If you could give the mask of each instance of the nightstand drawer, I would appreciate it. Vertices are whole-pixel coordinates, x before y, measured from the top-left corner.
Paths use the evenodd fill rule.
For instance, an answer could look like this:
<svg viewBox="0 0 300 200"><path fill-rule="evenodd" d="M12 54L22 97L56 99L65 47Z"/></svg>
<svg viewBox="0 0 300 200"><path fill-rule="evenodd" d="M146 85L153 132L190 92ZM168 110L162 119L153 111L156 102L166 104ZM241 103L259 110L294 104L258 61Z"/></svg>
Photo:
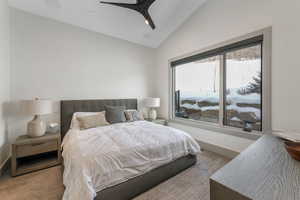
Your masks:
<svg viewBox="0 0 300 200"><path fill-rule="evenodd" d="M56 151L58 148L58 144L56 140L52 140L54 141L48 141L31 144L18 145L16 149L16 156L18 157L22 157L39 154L39 153L43 153L52 151Z"/></svg>

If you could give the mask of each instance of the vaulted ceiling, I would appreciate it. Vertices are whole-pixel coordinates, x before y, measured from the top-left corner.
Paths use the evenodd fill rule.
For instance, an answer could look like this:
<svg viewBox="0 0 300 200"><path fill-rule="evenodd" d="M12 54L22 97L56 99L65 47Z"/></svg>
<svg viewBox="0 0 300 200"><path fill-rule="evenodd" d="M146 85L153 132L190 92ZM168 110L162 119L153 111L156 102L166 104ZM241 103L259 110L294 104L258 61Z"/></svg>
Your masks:
<svg viewBox="0 0 300 200"><path fill-rule="evenodd" d="M158 47L173 32L199 8L207 0L156 0L149 10L157 29L153 30L147 24L146 26L143 16L137 12L123 8L108 5L100 4L98 0L9 0L10 6L27 12L77 26L93 31L129 41L153 48ZM106 0L111 2L132 3L136 3L136 0Z"/></svg>

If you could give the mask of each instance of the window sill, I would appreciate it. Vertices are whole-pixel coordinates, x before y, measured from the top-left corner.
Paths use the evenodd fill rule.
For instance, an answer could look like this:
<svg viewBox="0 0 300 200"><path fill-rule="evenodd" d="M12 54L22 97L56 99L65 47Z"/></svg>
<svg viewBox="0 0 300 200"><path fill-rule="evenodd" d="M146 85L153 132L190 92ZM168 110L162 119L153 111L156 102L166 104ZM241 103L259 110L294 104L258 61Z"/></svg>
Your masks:
<svg viewBox="0 0 300 200"><path fill-rule="evenodd" d="M227 134L244 138L255 140L261 137L264 134L261 132L256 131L250 132L242 131L244 130L240 129L231 127L221 127L216 124L211 123L207 122L200 122L196 121L188 120L177 118L169 120L170 123L178 123L183 125L190 126L197 128L204 129L211 131L219 132L225 134Z"/></svg>

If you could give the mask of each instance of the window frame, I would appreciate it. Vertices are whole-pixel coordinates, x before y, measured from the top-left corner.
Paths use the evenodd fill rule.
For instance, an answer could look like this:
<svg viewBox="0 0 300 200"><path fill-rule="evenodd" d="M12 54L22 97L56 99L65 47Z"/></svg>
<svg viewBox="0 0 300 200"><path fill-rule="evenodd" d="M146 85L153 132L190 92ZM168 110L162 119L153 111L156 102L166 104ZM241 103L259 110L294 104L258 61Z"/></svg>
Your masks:
<svg viewBox="0 0 300 200"><path fill-rule="evenodd" d="M239 37L230 40L198 51L174 58L169 60L169 119L171 122L175 122L187 125L210 130L244 137L252 139L256 139L263 134L271 132L271 66L272 44L272 28L269 27L264 29ZM224 117L225 113L224 107L226 79L224 79L226 71L225 72L226 60L224 58L225 54L231 51L246 48L249 43L249 47L254 46L259 37L262 37L262 91L263 91L261 100L262 104L262 131L258 131L246 132L239 128L224 125ZM219 123L215 123L175 117L175 97L174 99L175 91L175 69L174 64L178 65L190 62L196 59L203 59L215 55L221 56L220 71L220 102ZM260 42L256 43L260 45Z"/></svg>
<svg viewBox="0 0 300 200"><path fill-rule="evenodd" d="M227 98L226 94L227 86L226 77L227 79L227 59L226 55L231 52L245 49L260 45L261 49L261 67L260 65L262 76L262 83L264 78L263 75L263 56L264 58L263 51L263 45L264 39L262 39L262 41L255 43L255 42L251 44L243 46L239 48L233 49L228 51L223 54L223 71L224 71L222 75L223 81L222 87L223 101L222 103L226 102ZM261 131L251 130L256 132L254 133L260 133L262 132L263 122L263 95L265 91L264 90L263 86L261 84L261 92L262 90L260 102L261 108L260 110L261 114L261 120L260 118L261 124ZM234 127L229 125L224 121L228 120L226 114L226 105L223 105L222 110L223 111L222 114L224 114L221 119L223 119L224 120L220 123L223 123L223 126L228 127ZM240 128L236 127L234 128L238 128L238 129Z"/></svg>

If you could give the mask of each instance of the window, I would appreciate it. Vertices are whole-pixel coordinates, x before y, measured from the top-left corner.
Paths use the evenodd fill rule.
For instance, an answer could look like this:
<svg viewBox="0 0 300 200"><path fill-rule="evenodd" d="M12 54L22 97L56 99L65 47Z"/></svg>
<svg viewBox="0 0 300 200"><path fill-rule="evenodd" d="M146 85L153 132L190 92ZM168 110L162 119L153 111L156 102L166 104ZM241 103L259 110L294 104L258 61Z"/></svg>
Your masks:
<svg viewBox="0 0 300 200"><path fill-rule="evenodd" d="M261 44L249 47L234 51L225 54L226 66L225 65L226 70L225 77L226 83L226 91L225 100L226 98L225 109L224 124L230 126L243 128L245 125L245 123L251 123L253 127L251 128L254 130L261 131L262 127L261 126L261 114L262 114L261 110L262 106L261 102L262 90L262 72L261 68L262 64Z"/></svg>
<svg viewBox="0 0 300 200"><path fill-rule="evenodd" d="M213 56L208 58L199 60L181 65L178 66L174 69L176 77L175 78L176 111L175 113L176 117L216 123L220 122L219 121L219 113L220 107L219 103L220 99L219 100L220 64L221 61L219 56Z"/></svg>
<svg viewBox="0 0 300 200"><path fill-rule="evenodd" d="M270 70L263 70L264 65L263 50L268 46L264 46L264 34L261 34L244 40L240 40L223 46L170 62L172 93L170 100L172 107L171 118L186 120L194 123L209 123L222 128L231 127L242 129L248 131L263 131L263 125L264 113L268 113L269 106L263 105L263 99L270 96L270 91L265 92L263 85L263 79L270 76L264 75Z"/></svg>

